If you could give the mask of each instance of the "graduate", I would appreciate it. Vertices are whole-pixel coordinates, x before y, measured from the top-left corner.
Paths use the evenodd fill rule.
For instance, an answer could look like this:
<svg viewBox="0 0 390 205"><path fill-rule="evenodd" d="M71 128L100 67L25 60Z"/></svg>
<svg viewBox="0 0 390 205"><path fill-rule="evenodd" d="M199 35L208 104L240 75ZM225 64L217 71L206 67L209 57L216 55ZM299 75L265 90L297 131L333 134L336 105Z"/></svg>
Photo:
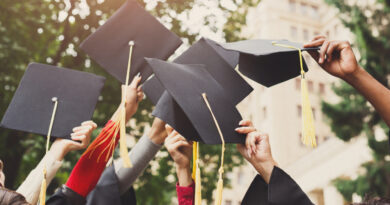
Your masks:
<svg viewBox="0 0 390 205"><path fill-rule="evenodd" d="M54 141L48 153L43 157L38 165L32 170L24 181L19 187L16 191L12 191L5 188L5 176L3 172L3 167L7 166L0 162L0 204L37 204L41 187L42 170L45 163L46 164L47 174L47 184L49 185L58 170L61 166L63 162L64 157L70 152L85 149L89 144L92 132L97 127L95 123L91 121L86 121L79 126L74 128L74 131L71 135L72 140L76 140L78 141L73 141L59 138Z"/></svg>
<svg viewBox="0 0 390 205"><path fill-rule="evenodd" d="M268 135L260 132L255 129L251 121L244 120L240 122L240 127L236 128L236 131L241 134L245 134L245 144L237 144L237 149L246 160L252 164L259 174L254 180L248 190L242 202L243 205L249 205L254 204L258 205L273 204L278 204L282 205L292 204L309 205L313 204L307 196L289 175L279 168L272 156ZM195 190L195 185L191 176L190 161L192 154L192 143L188 141L170 127L167 127L168 136L165 141L165 145L168 151L175 162L176 169L178 178L178 182L176 187L179 205L190 205L194 204Z"/></svg>
<svg viewBox="0 0 390 205"><path fill-rule="evenodd" d="M86 198L90 192L94 189L108 162L111 157L120 137L119 132L116 132L117 136L114 136L115 132L111 131L113 126L114 126L113 119L117 118L120 112L121 106L118 109L113 115L111 119L107 123L100 134L94 141L98 146L94 146L93 142L81 157L73 169L65 185L64 185L52 196L48 199L47 204L86 204ZM140 76L136 76L128 87L122 87L122 89L126 91L126 103L125 107L126 111L126 122L136 113L139 103L143 98L143 93L139 85L141 78Z"/></svg>

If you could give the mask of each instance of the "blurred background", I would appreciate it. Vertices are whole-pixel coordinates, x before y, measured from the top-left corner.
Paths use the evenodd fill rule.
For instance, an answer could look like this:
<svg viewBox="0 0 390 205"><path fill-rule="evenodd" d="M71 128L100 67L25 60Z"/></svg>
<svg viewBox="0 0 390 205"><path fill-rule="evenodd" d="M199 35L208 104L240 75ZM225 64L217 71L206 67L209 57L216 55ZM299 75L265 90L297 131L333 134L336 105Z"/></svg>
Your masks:
<svg viewBox="0 0 390 205"><path fill-rule="evenodd" d="M266 88L247 79L256 90L238 106L243 118L252 120L257 128L270 134L273 154L280 166L294 178L315 204L324 205L347 204L361 201L366 195L390 197L390 164L389 145L386 134L389 130L369 103L350 86L327 74L310 57L305 56L310 70L307 74L308 84L317 133L318 147L314 149L306 148L300 141L301 134L300 79L296 78L270 88ZM390 0L215 0L137 0L172 31L181 37L185 43L177 51L173 57L178 55L202 36L221 42L260 38L271 39L285 39L303 43L320 34L334 40L348 40L352 43L361 65L379 81L390 88ZM0 0L0 117L4 114L28 63L33 62L46 63L94 73L108 77L94 115L93 120L101 126L108 120L120 102L119 83L85 55L78 47L81 42L107 20L125 1L121 0ZM5 162L6 188L16 189L44 155L44 137L0 128L0 158ZM135 184L139 204L175 204L175 189L176 177L171 158L163 148ZM256 172L240 156L233 145L228 145L226 154L225 177L226 184L223 197L223 205L239 205ZM201 161L204 204L211 204L218 176L217 172L220 150L219 146L201 145ZM133 146L142 134L147 132L153 119L150 114L154 107L148 100L144 100L137 113L128 125L129 148ZM82 152L69 154L49 189L49 195L65 181Z"/></svg>

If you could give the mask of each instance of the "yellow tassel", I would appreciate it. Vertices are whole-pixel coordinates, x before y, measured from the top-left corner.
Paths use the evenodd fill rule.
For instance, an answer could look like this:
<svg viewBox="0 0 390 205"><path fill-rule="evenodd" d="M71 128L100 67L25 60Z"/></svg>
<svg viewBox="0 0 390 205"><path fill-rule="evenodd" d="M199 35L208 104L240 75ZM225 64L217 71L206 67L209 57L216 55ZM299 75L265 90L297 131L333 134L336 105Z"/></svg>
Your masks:
<svg viewBox="0 0 390 205"><path fill-rule="evenodd" d="M201 205L202 200L201 189L202 185L201 184L201 175L199 167L198 166L196 170L195 185L195 205Z"/></svg>
<svg viewBox="0 0 390 205"><path fill-rule="evenodd" d="M218 132L220 136L222 144L221 157L221 162L219 170L219 179L217 185L217 189L215 201L215 205L221 205L222 201L223 182L223 175L224 169L223 171L224 163L225 144L225 142L222 131L221 130L218 122L214 114L207 98L207 97L206 93L202 93L202 96L212 116L214 122L216 126Z"/></svg>
<svg viewBox="0 0 390 205"><path fill-rule="evenodd" d="M53 97L52 100L54 104L51 118L48 131L46 138L46 154L48 153L49 149L51 134L56 113L58 105L58 101L57 97ZM46 165L44 165L43 172L43 176L39 198L40 205L45 205L46 197L46 192L47 186L46 175L47 171L46 169Z"/></svg>
<svg viewBox="0 0 390 205"><path fill-rule="evenodd" d="M127 87L126 86L122 93L122 102L121 106L119 122L120 124L120 157L121 157L123 161L123 165L125 168L129 168L133 166L132 165L130 158L128 154L127 142L126 137L126 110L125 105L126 91Z"/></svg>
<svg viewBox="0 0 390 205"><path fill-rule="evenodd" d="M301 82L301 87L302 107L302 131L303 129L302 137L302 141L305 145L313 147L316 147L316 138L315 129L312 110L311 105L308 94L308 90L306 81L304 75L302 75Z"/></svg>
<svg viewBox="0 0 390 205"><path fill-rule="evenodd" d="M128 154L128 151L126 139L126 107L125 109L126 101L126 96L127 90L126 92L127 87L129 84L129 80L131 68L132 53L134 44L134 41L130 41L129 44L129 53L127 71L126 77L125 88L122 92L122 102L121 106L119 123L120 125L120 157L121 157L123 161L123 167L128 168L132 167L132 164L130 158Z"/></svg>
<svg viewBox="0 0 390 205"><path fill-rule="evenodd" d="M39 197L40 205L45 205L46 197L47 182L46 181L46 166L43 171L43 177L41 185L40 195Z"/></svg>
<svg viewBox="0 0 390 205"><path fill-rule="evenodd" d="M197 153L198 153L197 150L197 146L198 142L193 142L193 162L192 175L192 179L195 180L196 174L197 168L196 170L197 156L198 158Z"/></svg>
<svg viewBox="0 0 390 205"><path fill-rule="evenodd" d="M299 54L300 63L301 75L301 82L302 114L302 143L308 146L315 147L317 146L316 142L316 138L315 129L312 110L311 105L309 98L308 90L306 81L305 76L305 72L303 66L303 58L301 49L290 45L280 44L276 43L278 42L273 42L272 45L298 50Z"/></svg>
<svg viewBox="0 0 390 205"><path fill-rule="evenodd" d="M194 205L201 205L202 200L201 189L201 176L199 164L199 144L198 142L194 142L194 149L192 150L197 150L194 152L195 164L195 171L193 171L193 175L195 172L195 178L194 176L195 184L195 200Z"/></svg>
<svg viewBox="0 0 390 205"><path fill-rule="evenodd" d="M222 203L222 198L223 184L223 180L222 176L223 174L223 169L224 168L220 167L219 172L219 176L216 192L215 205L221 205Z"/></svg>

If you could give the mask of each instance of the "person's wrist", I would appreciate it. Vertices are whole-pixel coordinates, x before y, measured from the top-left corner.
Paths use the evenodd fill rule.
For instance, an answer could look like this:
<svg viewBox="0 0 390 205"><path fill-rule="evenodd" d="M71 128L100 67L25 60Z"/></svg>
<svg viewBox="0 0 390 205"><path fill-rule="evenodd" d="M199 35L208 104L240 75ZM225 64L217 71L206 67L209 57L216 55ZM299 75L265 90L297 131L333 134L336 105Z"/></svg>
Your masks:
<svg viewBox="0 0 390 205"><path fill-rule="evenodd" d="M52 145L49 151L49 154L53 156L55 160L60 161L62 161L67 154L71 150L61 141L55 141ZM61 140L66 140L64 139L63 139Z"/></svg>
<svg viewBox="0 0 390 205"><path fill-rule="evenodd" d="M175 164L176 168L176 172L178 177L179 186L188 186L192 184L191 172L190 169L189 165L185 165L185 164L180 165L176 163Z"/></svg>
<svg viewBox="0 0 390 205"><path fill-rule="evenodd" d="M264 161L256 162L252 163L257 172L261 175L266 182L267 183L269 183L272 173L273 170L276 165L277 167L277 163L273 160L275 159L270 158L270 159Z"/></svg>
<svg viewBox="0 0 390 205"><path fill-rule="evenodd" d="M347 74L341 78L343 79L343 80L352 85L356 85L355 84L360 82L362 77L366 71L361 67L362 66L357 65L357 68L354 69L354 72Z"/></svg>
<svg viewBox="0 0 390 205"><path fill-rule="evenodd" d="M148 135L151 141L156 144L163 144L167 136L167 132L165 128L165 123L161 120L157 118L156 117L153 123L152 127Z"/></svg>

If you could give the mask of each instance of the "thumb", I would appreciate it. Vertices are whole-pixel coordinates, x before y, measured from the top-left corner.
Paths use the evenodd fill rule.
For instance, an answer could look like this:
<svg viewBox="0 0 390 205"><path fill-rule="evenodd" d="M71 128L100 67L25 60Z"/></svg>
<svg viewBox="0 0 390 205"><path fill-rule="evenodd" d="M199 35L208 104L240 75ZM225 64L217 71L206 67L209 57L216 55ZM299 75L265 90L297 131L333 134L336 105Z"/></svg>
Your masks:
<svg viewBox="0 0 390 205"><path fill-rule="evenodd" d="M168 134L168 135L172 133L174 129L169 125L167 124L166 123L165 127Z"/></svg>

